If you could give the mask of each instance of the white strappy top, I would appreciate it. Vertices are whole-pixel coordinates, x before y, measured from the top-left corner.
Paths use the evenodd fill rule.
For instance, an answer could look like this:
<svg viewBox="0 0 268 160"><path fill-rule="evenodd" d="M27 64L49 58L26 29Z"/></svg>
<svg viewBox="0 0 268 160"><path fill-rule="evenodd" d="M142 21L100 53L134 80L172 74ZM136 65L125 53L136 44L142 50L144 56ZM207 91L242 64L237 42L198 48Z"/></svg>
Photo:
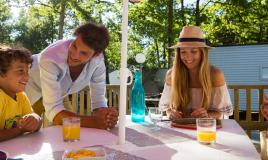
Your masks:
<svg viewBox="0 0 268 160"><path fill-rule="evenodd" d="M212 91L212 95L210 104L208 110L213 111L217 111L221 113L226 116L229 116L233 114L233 111L232 104L229 92L226 84L222 85L224 86L217 87L213 87ZM202 89L200 88L191 88L191 93L192 99L187 108L189 109L189 113L192 109L197 108L202 106ZM169 107L170 99L171 95L171 86L170 86L165 83L164 89L160 99L159 106L159 108L163 111L165 111L170 108Z"/></svg>

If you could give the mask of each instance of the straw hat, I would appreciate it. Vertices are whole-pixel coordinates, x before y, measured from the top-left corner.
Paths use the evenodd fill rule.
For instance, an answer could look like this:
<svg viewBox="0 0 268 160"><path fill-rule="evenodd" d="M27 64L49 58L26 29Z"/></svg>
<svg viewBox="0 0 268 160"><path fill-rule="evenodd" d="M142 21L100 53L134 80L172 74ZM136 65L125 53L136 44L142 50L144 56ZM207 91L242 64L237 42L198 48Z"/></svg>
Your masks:
<svg viewBox="0 0 268 160"><path fill-rule="evenodd" d="M185 26L180 33L179 40L179 42L175 45L170 47L170 48L174 48L191 47L200 47L213 48L207 45L206 44L203 32L202 31L199 26Z"/></svg>

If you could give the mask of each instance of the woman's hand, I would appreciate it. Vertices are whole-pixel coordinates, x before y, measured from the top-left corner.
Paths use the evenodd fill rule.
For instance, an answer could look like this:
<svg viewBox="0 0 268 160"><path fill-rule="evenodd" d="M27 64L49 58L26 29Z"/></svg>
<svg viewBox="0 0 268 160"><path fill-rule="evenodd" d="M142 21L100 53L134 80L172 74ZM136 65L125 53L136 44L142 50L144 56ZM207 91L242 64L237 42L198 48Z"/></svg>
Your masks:
<svg viewBox="0 0 268 160"><path fill-rule="evenodd" d="M170 121L171 120L179 119L183 117L183 113L174 109L168 109L166 112L168 117L169 117Z"/></svg>
<svg viewBox="0 0 268 160"><path fill-rule="evenodd" d="M268 119L268 96L264 95L263 102L262 107L261 105L261 110L262 114L266 119L267 121Z"/></svg>
<svg viewBox="0 0 268 160"><path fill-rule="evenodd" d="M191 112L191 117L196 118L201 118L208 117L208 113L206 109L202 107L197 107L199 108L194 109L192 113Z"/></svg>

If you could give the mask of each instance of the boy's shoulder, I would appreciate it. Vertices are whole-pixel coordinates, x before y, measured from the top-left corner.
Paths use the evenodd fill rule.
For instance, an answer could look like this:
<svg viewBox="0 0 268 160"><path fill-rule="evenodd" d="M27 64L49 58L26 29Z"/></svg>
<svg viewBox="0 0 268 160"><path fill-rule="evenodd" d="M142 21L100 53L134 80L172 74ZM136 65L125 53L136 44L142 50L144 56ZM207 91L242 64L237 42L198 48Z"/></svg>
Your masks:
<svg viewBox="0 0 268 160"><path fill-rule="evenodd" d="M18 99L23 100L28 99L28 98L25 92L19 92L16 94Z"/></svg>
<svg viewBox="0 0 268 160"><path fill-rule="evenodd" d="M0 97L2 98L7 96L5 92L0 88Z"/></svg>
<svg viewBox="0 0 268 160"><path fill-rule="evenodd" d="M17 99L23 99L27 98L27 96L25 92L23 91L24 92L20 92L16 93ZM0 101L6 99L4 98L9 98L9 97L0 87L0 98L1 96Z"/></svg>
<svg viewBox="0 0 268 160"><path fill-rule="evenodd" d="M0 102L1 106L6 103L8 102L9 98L9 97L1 88L0 90Z"/></svg>

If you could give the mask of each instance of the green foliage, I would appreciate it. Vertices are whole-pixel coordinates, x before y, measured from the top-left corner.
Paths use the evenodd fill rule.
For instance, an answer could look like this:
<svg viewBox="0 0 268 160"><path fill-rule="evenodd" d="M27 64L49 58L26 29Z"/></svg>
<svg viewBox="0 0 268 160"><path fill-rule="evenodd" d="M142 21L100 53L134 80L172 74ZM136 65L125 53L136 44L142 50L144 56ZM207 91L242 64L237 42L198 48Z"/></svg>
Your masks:
<svg viewBox="0 0 268 160"><path fill-rule="evenodd" d="M167 32L168 19L167 15L168 11L167 4L167 0L148 0L140 4L134 5L130 7L129 16L129 22L132 29L130 33L131 37L130 49L129 54L133 59L136 54L141 53L145 54L147 59L144 65L145 68L156 68L165 66L167 62L167 56L165 56L167 53L167 40L168 34L167 36L168 30ZM158 57L164 59L163 63L156 65L158 62Z"/></svg>
<svg viewBox="0 0 268 160"><path fill-rule="evenodd" d="M268 6L261 0L256 0L249 2L241 0L239 1L231 1L227 3L216 4L211 6L207 7L205 11L204 11L208 18L205 23L204 21L203 27L207 33L207 38L215 45L243 44L250 44L266 42L268 41L267 37L268 25L267 26L268 18ZM235 5L230 3L235 3Z"/></svg>
<svg viewBox="0 0 268 160"><path fill-rule="evenodd" d="M110 34L110 44L105 53L106 63L110 71L119 69L120 60L122 9L122 0L116 0L112 1L104 0L26 0L0 0L0 43L19 43L36 53L38 53L48 45L57 40L59 36L60 20L60 14L63 5L65 7L64 14L64 38L68 38L72 37L73 29L84 21L95 21L103 24L108 27ZM207 0L201 1L199 8L199 16L197 16L196 1L191 4L186 4L187 0L183 0L185 5L182 10L181 1L173 0L173 30L172 38L175 44L181 30L184 22L188 25L195 25L197 21L196 16L206 34L206 38L214 45L247 44L264 43L268 42L268 0ZM163 68L167 66L168 58L168 4L169 0L143 0L142 3L129 4L128 61L128 65L138 65L134 58L137 53L144 53L147 59L144 65L145 69ZM10 6L11 5L23 6L20 13L19 19L15 21L11 19ZM185 16L185 21L182 20Z"/></svg>
<svg viewBox="0 0 268 160"><path fill-rule="evenodd" d="M10 38L10 34L12 33L11 16L10 9L7 4L6 4L4 0L0 0L0 12L1 10L0 15L0 43L10 43L11 39Z"/></svg>
<svg viewBox="0 0 268 160"><path fill-rule="evenodd" d="M54 12L51 11L51 9L46 7L41 6L39 7L33 7L28 10L28 15L23 14L27 11L21 9L20 15L18 21L15 26L15 30L17 31L17 34L15 38L15 43L18 43L29 49L34 53L38 53L54 41L55 41L57 32Z"/></svg>

